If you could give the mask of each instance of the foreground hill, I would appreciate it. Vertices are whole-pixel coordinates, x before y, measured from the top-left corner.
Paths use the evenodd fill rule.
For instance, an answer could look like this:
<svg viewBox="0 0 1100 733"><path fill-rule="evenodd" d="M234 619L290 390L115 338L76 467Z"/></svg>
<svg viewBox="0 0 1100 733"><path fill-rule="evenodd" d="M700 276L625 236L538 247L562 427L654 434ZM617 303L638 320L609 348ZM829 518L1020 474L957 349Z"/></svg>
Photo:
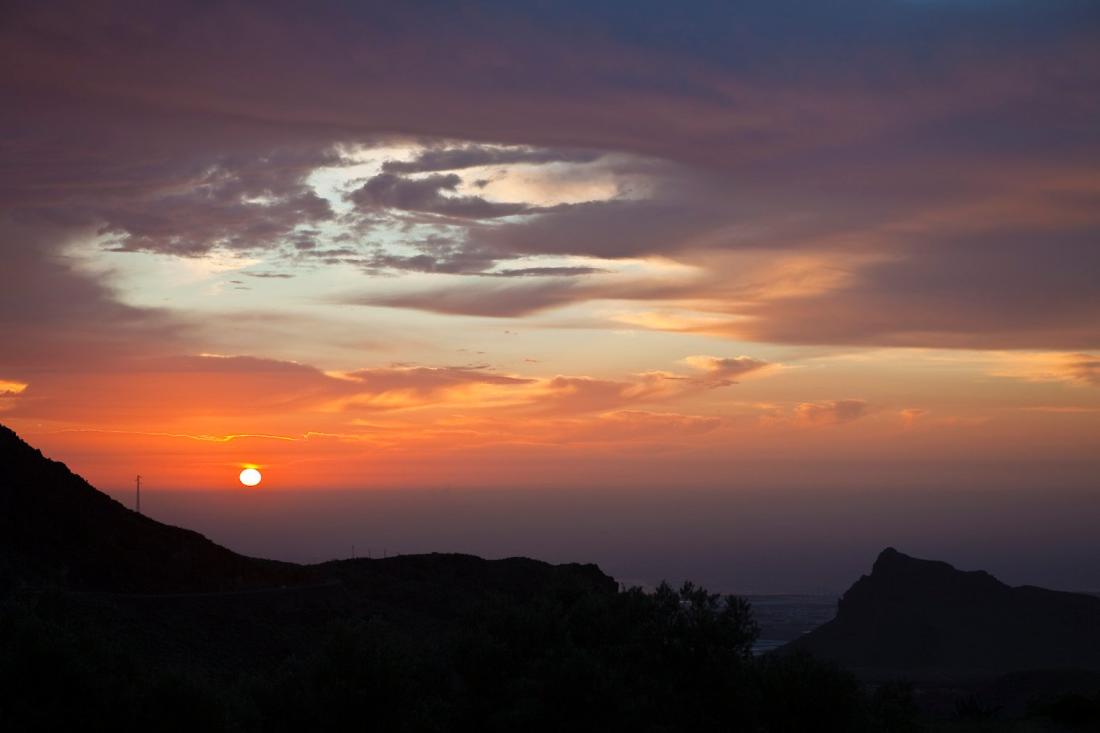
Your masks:
<svg viewBox="0 0 1100 733"><path fill-rule="evenodd" d="M1051 669L1100 669L1100 598L1027 586L1012 588L983 571L963 572L944 562L916 559L889 547L878 556L870 575L862 576L841 598L835 619L786 646L786 651L805 651L836 662L867 676L974 677L1024 670Z"/></svg>
<svg viewBox="0 0 1100 733"><path fill-rule="evenodd" d="M0 424L0 579L40 584L47 582L77 589L108 591L174 592L228 590L305 582L310 575L292 564L246 558L212 542L196 532L163 524L130 510L94 488L61 463L48 459Z"/></svg>

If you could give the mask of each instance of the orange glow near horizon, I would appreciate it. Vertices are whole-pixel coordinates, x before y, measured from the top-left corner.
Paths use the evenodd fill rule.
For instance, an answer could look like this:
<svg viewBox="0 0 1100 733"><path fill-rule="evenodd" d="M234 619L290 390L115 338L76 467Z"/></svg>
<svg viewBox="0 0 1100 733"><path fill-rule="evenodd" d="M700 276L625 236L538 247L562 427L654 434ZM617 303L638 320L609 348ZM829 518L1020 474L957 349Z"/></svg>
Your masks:
<svg viewBox="0 0 1100 733"><path fill-rule="evenodd" d="M383 367L331 375L303 364L251 358L189 357L129 369L60 375L43 374L10 400L1 418L32 443L103 487L123 486L136 471L149 476L150 485L180 489L210 489L223 485L225 465L278 470L277 488L567 486L648 484L722 486L770 482L799 462L832 466L821 479L833 484L855 479L851 467L873 462L1036 461L1088 462L1093 458L1100 407L1095 390L1080 379L1082 356L1005 356L869 352L783 363L763 359L686 355L646 372L602 377L539 374L537 365L522 371L459 368ZM158 477L149 466L172 466ZM923 370L931 376L919 382L912 375Z"/></svg>

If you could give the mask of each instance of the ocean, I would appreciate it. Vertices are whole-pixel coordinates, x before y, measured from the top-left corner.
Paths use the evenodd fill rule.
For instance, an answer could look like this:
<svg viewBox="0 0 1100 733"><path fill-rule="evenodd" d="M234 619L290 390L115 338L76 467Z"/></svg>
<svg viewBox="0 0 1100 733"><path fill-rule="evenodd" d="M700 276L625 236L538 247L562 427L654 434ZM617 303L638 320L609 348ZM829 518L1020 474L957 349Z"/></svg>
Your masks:
<svg viewBox="0 0 1100 733"><path fill-rule="evenodd" d="M753 654L758 655L771 651L793 640L830 620L835 616L838 597L834 595L748 595L743 597L751 603L755 618L760 628L760 635L753 647Z"/></svg>

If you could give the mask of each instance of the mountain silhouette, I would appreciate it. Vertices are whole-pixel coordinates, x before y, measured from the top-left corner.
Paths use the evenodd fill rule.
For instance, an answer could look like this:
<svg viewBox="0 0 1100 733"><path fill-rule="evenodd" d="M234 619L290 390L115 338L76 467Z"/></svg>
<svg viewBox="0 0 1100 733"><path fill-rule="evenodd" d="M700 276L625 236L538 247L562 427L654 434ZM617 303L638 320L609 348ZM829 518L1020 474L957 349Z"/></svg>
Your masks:
<svg viewBox="0 0 1100 733"><path fill-rule="evenodd" d="M551 585L578 586L614 593L618 585L594 565L571 564L556 566L522 557L491 561L465 555L445 554L337 561L308 566L242 556L193 531L164 524L129 509L96 489L61 463L51 460L0 424L0 589L17 584L60 587L74 590L146 594L227 592L341 584L348 591L370 587L372 600L384 600L391 596L428 603L428 598L447 591L469 595L491 591L523 596L536 593Z"/></svg>
<svg viewBox="0 0 1100 733"><path fill-rule="evenodd" d="M61 463L48 459L0 424L0 578L40 584L44 582L77 589L123 592L176 592L230 590L304 581L305 574L293 564L244 557L216 544L196 532L163 524L129 509L92 486Z"/></svg>
<svg viewBox="0 0 1100 733"><path fill-rule="evenodd" d="M1032 586L1010 587L983 571L961 571L944 562L913 558L889 547L878 556L870 575L862 576L839 600L836 618L781 649L785 653L804 651L871 676L878 674L983 675L1035 669L1100 669L1100 598L1083 594L1054 591Z"/></svg>

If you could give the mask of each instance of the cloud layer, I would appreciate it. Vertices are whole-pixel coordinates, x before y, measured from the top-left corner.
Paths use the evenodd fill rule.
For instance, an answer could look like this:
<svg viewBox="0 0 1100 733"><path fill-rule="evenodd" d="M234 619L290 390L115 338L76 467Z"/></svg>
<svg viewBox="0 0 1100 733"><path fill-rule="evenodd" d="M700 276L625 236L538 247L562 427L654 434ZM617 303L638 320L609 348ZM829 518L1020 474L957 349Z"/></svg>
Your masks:
<svg viewBox="0 0 1100 733"><path fill-rule="evenodd" d="M1100 106L1100 9L1095 3L1055 0L1038 4L881 1L662 4L564 3L241 4L10 2L0 24L0 328L0 386L4 417L63 429L176 430L181 434L329 434L382 444L490 445L620 445L656 452L663 430L685 451L764 445L751 431L825 454L852 434L889 424L918 431L997 420L993 405L1037 416L1092 415L1100 341ZM1044 455L1057 458L1089 446L1089 424L1073 424ZM942 352L964 354L968 370L942 370ZM983 378L1002 392L971 397ZM455 365L458 350L485 360ZM1024 442L1006 431L1002 446Z"/></svg>
<svg viewBox="0 0 1100 733"><path fill-rule="evenodd" d="M1099 13L1086 3L964 4L852 1L825 13L773 5L697 8L672 39L659 34L664 10L647 6L629 20L607 8L567 5L526 14L485 4L456 15L447 9L322 6L307 16L290 4L195 9L179 4L51 7L15 4L0 35L8 104L2 120L10 163L0 189L8 221L49 222L52 240L34 251L60 247L59 225L93 227L119 249L196 256L218 249L278 250L337 217L306 181L312 170L340 163L337 149L399 135L486 141L430 145L409 160L390 160L346 195L361 210L484 222L508 218L500 226L461 226L457 249L442 263L390 252L365 263L368 271L477 272L482 269L446 263L475 258L483 266L521 256L672 257L707 269L689 297L702 312L731 314L726 333L747 340L804 343L1088 349L1100 346L1095 282L1100 193L1094 175L1099 150L1094 96ZM646 194L551 208L468 193L468 170L518 165L629 168L650 179ZM773 297L739 276L738 253L759 257L790 250L814 253L851 277L835 287ZM482 281L479 300L512 305L434 308L435 312L519 314L604 296L600 289L538 283L503 290ZM356 261L357 243L347 242L326 261ZM627 297L661 301L669 296L657 290ZM387 304L419 307L411 293ZM566 45L558 34L580 27Z"/></svg>

